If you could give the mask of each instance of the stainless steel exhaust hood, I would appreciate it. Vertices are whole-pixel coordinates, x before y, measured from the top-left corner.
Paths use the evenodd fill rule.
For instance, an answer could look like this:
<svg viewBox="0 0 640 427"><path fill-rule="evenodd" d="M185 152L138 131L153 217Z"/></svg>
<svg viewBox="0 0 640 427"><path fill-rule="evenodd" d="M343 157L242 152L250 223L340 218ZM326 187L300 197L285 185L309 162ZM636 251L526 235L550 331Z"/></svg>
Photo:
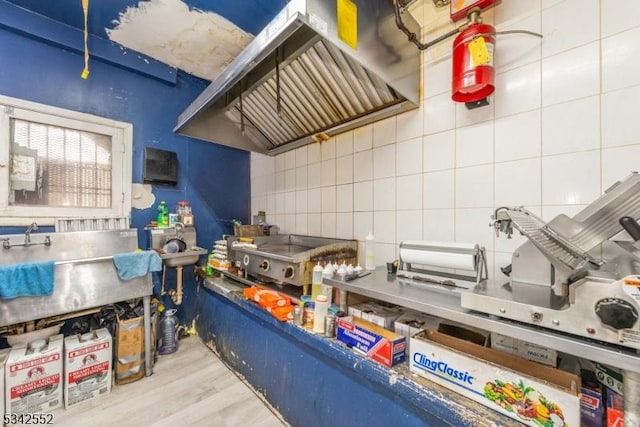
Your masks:
<svg viewBox="0 0 640 427"><path fill-rule="evenodd" d="M225 70L180 116L174 131L185 135L245 150L275 155L368 123L418 107L420 95L420 53L395 26L393 1L389 0L292 0ZM413 32L421 32L418 25L408 13L404 19Z"/></svg>

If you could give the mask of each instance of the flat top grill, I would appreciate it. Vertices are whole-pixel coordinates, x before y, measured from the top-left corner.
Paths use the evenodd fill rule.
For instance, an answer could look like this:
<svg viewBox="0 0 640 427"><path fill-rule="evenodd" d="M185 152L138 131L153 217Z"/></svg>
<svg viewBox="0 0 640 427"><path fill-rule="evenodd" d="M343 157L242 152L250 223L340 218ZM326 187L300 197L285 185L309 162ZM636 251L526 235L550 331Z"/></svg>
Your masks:
<svg viewBox="0 0 640 427"><path fill-rule="evenodd" d="M294 244L287 245L277 244L269 245L271 244L266 244L258 248L259 253L260 252L268 253L272 255L278 255L282 257L285 257L302 253L312 249L312 248L299 245L292 245ZM293 257L291 259L293 262Z"/></svg>

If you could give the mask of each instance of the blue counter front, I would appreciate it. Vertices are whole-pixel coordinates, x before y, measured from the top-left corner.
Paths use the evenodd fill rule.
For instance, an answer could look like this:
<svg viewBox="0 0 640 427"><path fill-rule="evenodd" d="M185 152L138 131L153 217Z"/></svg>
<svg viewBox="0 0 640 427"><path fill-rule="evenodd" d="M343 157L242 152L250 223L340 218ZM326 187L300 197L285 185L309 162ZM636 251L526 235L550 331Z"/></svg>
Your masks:
<svg viewBox="0 0 640 427"><path fill-rule="evenodd" d="M207 278L198 294L198 302L196 326L203 341L273 406L291 426L513 426L513 421L466 398L410 373L405 364L389 369L353 352L340 342L313 334L292 324L279 321L253 303L244 299L239 291L243 287L226 278Z"/></svg>

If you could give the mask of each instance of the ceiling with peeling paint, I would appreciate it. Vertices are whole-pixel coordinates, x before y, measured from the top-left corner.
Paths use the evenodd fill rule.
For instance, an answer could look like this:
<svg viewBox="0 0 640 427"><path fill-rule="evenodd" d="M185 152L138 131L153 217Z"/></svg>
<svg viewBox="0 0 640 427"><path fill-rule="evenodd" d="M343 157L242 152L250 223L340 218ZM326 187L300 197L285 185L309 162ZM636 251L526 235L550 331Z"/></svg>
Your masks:
<svg viewBox="0 0 640 427"><path fill-rule="evenodd" d="M203 0L89 0L88 19L88 29L91 34L114 42L206 80L213 80L286 4L288 0L241 0L225 1ZM31 0L4 0L78 29L84 29L84 19L81 0L57 0L53 1Z"/></svg>

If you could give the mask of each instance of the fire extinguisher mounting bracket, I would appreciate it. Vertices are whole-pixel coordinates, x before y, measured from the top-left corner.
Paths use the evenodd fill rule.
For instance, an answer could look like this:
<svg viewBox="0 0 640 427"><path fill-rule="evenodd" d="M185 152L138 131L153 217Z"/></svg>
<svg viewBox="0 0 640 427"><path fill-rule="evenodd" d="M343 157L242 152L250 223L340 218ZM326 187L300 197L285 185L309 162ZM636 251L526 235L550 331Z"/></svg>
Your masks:
<svg viewBox="0 0 640 427"><path fill-rule="evenodd" d="M487 96L485 98L475 101L469 102L465 102L465 107L469 110L473 110L473 109L489 105L489 101Z"/></svg>

